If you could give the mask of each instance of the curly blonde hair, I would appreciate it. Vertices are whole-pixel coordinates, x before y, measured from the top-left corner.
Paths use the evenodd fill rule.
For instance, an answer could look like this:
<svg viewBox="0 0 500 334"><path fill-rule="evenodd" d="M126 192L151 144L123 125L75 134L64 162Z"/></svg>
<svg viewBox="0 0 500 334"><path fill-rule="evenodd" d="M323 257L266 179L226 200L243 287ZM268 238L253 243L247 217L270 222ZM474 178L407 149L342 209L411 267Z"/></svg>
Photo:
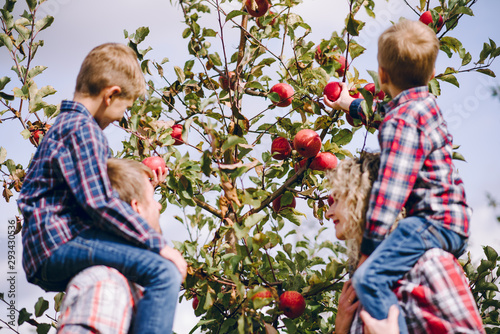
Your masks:
<svg viewBox="0 0 500 334"><path fill-rule="evenodd" d="M360 252L360 247L365 227L366 215L372 186L378 175L380 160L380 153L375 153L363 152L360 157L342 161L332 172L329 176L329 180L332 196L335 201L340 200L344 200L346 204L348 222L348 226L345 226L345 232L347 251L351 271L356 267L359 260Z"/></svg>

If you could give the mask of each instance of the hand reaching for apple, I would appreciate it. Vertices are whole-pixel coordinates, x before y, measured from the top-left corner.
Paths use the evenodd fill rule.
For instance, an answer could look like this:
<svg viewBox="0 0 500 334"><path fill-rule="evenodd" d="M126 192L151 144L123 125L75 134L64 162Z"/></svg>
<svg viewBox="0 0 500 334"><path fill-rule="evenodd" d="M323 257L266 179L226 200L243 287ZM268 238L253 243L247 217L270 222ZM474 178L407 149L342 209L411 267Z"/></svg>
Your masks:
<svg viewBox="0 0 500 334"><path fill-rule="evenodd" d="M187 263L180 252L177 250L169 246L166 246L160 251L160 255L164 258L173 262L181 274L182 278L183 283L187 275Z"/></svg>
<svg viewBox="0 0 500 334"><path fill-rule="evenodd" d="M351 104L354 99L349 93L349 89L347 84L345 83L338 83L342 86L342 90L339 97L336 101L330 101L326 95L324 95L324 103L329 107L336 110L341 110L348 111Z"/></svg>

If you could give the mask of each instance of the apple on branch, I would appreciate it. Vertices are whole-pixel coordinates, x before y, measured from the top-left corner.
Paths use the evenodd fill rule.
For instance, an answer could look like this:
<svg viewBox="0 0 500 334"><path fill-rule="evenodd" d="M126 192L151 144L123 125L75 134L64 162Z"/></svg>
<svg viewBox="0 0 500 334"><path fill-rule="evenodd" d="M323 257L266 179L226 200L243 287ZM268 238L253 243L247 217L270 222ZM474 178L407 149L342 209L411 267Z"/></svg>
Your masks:
<svg viewBox="0 0 500 334"><path fill-rule="evenodd" d="M291 156L292 150L292 148L287 138L281 137L277 137L279 138L274 139L271 146L271 152L273 156L274 159L279 160L283 160Z"/></svg>
<svg viewBox="0 0 500 334"><path fill-rule="evenodd" d="M280 107L285 107L289 106L292 102L292 98L294 94L294 90L293 89L289 84L285 83L279 83L277 84L276 84L271 88L270 93L277 93L279 97L279 101L277 102L272 101L273 103L274 104Z"/></svg>
<svg viewBox="0 0 500 334"><path fill-rule="evenodd" d="M270 7L270 3L266 0L246 0L245 3L245 7L247 11L251 16L256 17L260 17L266 14Z"/></svg>
<svg viewBox="0 0 500 334"><path fill-rule="evenodd" d="M223 90L235 90L237 86L236 73L233 71L229 71L227 75L225 74L224 74L219 77L219 81L220 85Z"/></svg>
<svg viewBox="0 0 500 334"><path fill-rule="evenodd" d="M304 298L299 292L295 291L285 291L280 297L279 304L279 308L288 318L293 319L301 316L305 312L306 304Z"/></svg>
<svg viewBox="0 0 500 334"><path fill-rule="evenodd" d="M279 195L276 199L273 200L272 205L274 212L277 213L286 208L295 208L296 206L296 201L294 196L291 203L286 205L282 205L281 200L283 195Z"/></svg>
<svg viewBox="0 0 500 334"><path fill-rule="evenodd" d="M308 166L312 170L323 171L332 169L336 168L338 164L338 160L336 156L330 152L321 152L316 155L316 157L310 162L312 163Z"/></svg>
<svg viewBox="0 0 500 334"><path fill-rule="evenodd" d="M338 73L339 77L342 77L344 75L345 71L349 70L349 65L345 57L341 55L339 55L335 57L335 61L340 64L340 67L335 71Z"/></svg>
<svg viewBox="0 0 500 334"><path fill-rule="evenodd" d="M322 146L322 142L320 136L314 131L310 129L302 129L295 135L293 143L294 148L302 157L307 158L313 157L317 155L320 150Z"/></svg>
<svg viewBox="0 0 500 334"><path fill-rule="evenodd" d="M432 12L430 11L424 11L426 12L422 13L419 19L421 22L429 26L434 27L436 28L436 32L439 32L443 26L444 22L443 17L439 13L437 25L433 19Z"/></svg>
<svg viewBox="0 0 500 334"><path fill-rule="evenodd" d="M182 140L182 136L183 126L180 124L176 124L172 126L172 130L171 137L175 140L173 145L181 145L185 142Z"/></svg>
<svg viewBox="0 0 500 334"><path fill-rule="evenodd" d="M385 96L385 94L381 89L380 91L376 93L376 87L374 83L369 83L364 86L364 89L369 92L378 100L384 100Z"/></svg>

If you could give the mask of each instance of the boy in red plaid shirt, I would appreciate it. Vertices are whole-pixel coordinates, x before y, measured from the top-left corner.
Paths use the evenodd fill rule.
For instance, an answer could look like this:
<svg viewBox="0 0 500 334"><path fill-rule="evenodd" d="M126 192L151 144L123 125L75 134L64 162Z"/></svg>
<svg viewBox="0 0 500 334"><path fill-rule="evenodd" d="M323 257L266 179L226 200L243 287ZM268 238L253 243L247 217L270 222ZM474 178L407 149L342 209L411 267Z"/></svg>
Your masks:
<svg viewBox="0 0 500 334"><path fill-rule="evenodd" d="M432 29L420 22L404 20L387 29L380 37L378 43L379 80L380 88L394 99L381 108L383 120L379 128L378 138L381 150L379 175L372 189L361 250L362 254L359 267L353 276L352 282L359 300L371 316L379 320L387 318L390 305L397 305L397 299L391 288L419 259L430 248L441 248L459 257L465 250L469 234L469 225L471 209L467 206L463 185L452 162L452 138L434 97L429 93L427 85L435 73L435 63L439 49L439 41ZM325 97L325 102L330 108L347 110L351 117L366 122L361 106L362 99L352 99L345 84L340 97L337 101L330 101ZM387 235L403 206L408 217L400 221L392 233ZM398 321L401 333L409 332L401 311Z"/></svg>

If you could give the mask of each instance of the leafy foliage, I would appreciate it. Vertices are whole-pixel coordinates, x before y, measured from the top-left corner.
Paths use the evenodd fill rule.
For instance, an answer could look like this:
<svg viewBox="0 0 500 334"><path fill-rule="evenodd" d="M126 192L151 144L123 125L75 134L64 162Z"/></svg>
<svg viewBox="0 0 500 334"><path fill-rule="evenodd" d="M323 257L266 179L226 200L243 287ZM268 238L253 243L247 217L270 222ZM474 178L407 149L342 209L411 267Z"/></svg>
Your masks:
<svg viewBox="0 0 500 334"><path fill-rule="evenodd" d="M117 156L139 160L152 155L160 155L166 160L170 171L167 181L160 188L163 210L170 206L178 207L185 215L174 217L184 224L191 239L174 243L190 263L183 299L199 298L199 306L195 311L200 320L193 329L213 333L235 333L264 332L269 324L287 333L331 332L334 328L338 297L346 274L342 245L323 241L321 227L314 238L301 237L293 244L291 240L304 214L292 207L275 213L269 205L282 194L281 205L290 204L294 197L306 203L317 220L322 221L327 207L328 187L324 172L308 170L309 160L300 168L298 153L283 161L275 160L270 152L271 140L279 136L292 140L299 130L306 128L320 132L324 151L333 153L340 159L354 155L346 147L360 127L348 124L342 111L327 111L321 101L324 86L331 80L348 82L355 90L372 80L378 88L375 68L368 71L369 78L362 78L355 61L366 49L356 40L366 23L356 18L362 8L375 19L375 1L350 0L345 28L323 41L308 40L312 27L293 10L301 0L273 0L271 12L258 19L250 16L244 9L228 10L240 1L183 0L179 2L187 26L182 33L191 57L183 64L171 65L166 58L159 62L147 57L151 47L144 45L150 29L142 26L132 33L125 31L126 42L136 53L147 80L148 90L146 98L136 101L119 126L129 134ZM35 18L42 1L27 0L27 8L18 20L13 17L15 1L7 0L1 12L0 48L12 55L14 77L0 77L0 102L5 108L0 115L11 115L2 122L13 121L21 123L23 137L37 146L58 111L56 106L43 101L56 90L51 86L38 87L34 81L47 67L33 65L32 60L42 43L37 34L51 25L53 17ZM488 39L476 61L457 38L449 36L463 15L472 15L473 0L450 0L432 9L434 15L442 14L445 26L439 34L441 49L448 57L459 56L459 64L449 66L428 85L432 93L439 96L441 81L459 86L457 73L475 71L494 76L489 67L500 52L494 41ZM498 301L495 297L499 270L497 253L490 247L485 247L486 258L476 269L469 259L463 264L485 324L498 325ZM3 176L3 196L7 202L20 189L25 173L25 167L8 158L8 152L0 147L0 165ZM293 320L286 318L277 306L280 293L292 290L299 291L306 299L307 307L303 316ZM267 92L277 81L289 83L295 89L291 108L285 109L275 106L279 96ZM40 324L23 308L19 314L19 321L33 324L41 334L48 331L48 324ZM175 145L171 130L174 124L182 124L183 146ZM379 114L366 107L369 121L368 131L374 133ZM34 307L35 317L40 317L48 308L48 302L41 298ZM252 300L252 296L266 289L272 292L272 298ZM419 13L429 9L429 2L422 0L414 10ZM240 32L239 39L227 39L233 26ZM11 80L18 80L20 88L5 90ZM372 98L360 90L370 106ZM60 296L55 301L57 310L60 304ZM208 236L205 242L199 235Z"/></svg>

